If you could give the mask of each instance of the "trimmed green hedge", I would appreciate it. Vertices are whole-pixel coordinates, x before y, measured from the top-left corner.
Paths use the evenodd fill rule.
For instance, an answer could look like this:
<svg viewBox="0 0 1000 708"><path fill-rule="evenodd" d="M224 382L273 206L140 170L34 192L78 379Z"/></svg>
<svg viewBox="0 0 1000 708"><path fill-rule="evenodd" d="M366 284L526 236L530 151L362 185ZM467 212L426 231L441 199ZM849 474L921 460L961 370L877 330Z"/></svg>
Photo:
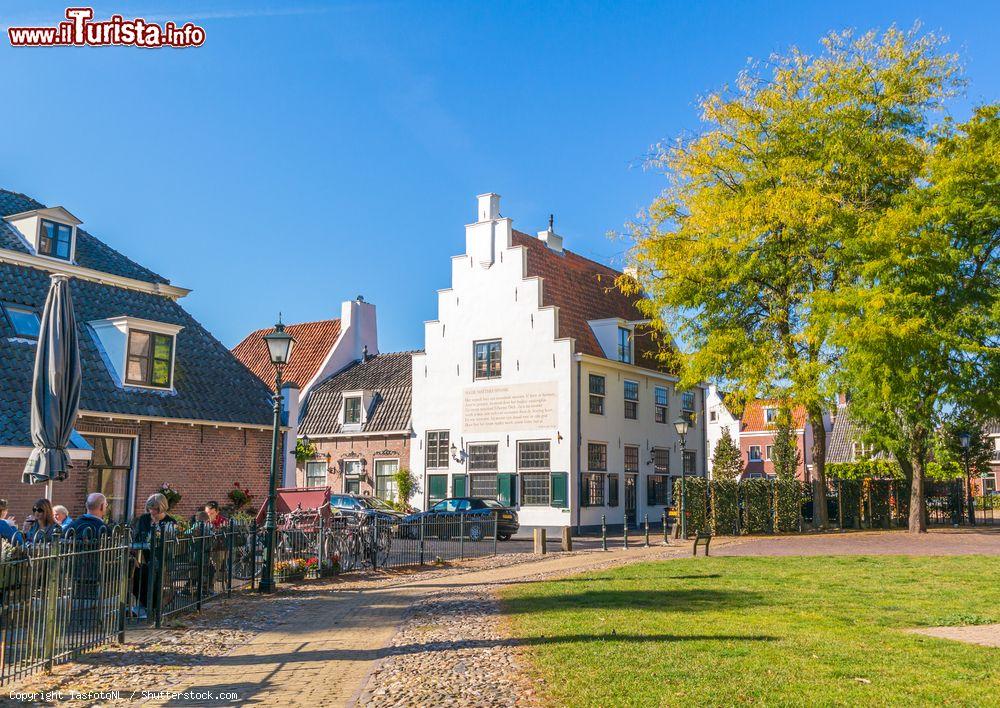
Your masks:
<svg viewBox="0 0 1000 708"><path fill-rule="evenodd" d="M742 532L748 534L754 534L769 533L773 531L773 519L771 485L771 481L764 479L752 479L742 482L741 499L743 503L743 515Z"/></svg>
<svg viewBox="0 0 1000 708"><path fill-rule="evenodd" d="M800 531L801 506L806 492L806 485L796 480L778 480L774 483L775 507L775 530L781 532L791 532Z"/></svg>
<svg viewBox="0 0 1000 708"><path fill-rule="evenodd" d="M739 535L740 529L739 484L734 480L715 480L710 483L713 534L719 535Z"/></svg>

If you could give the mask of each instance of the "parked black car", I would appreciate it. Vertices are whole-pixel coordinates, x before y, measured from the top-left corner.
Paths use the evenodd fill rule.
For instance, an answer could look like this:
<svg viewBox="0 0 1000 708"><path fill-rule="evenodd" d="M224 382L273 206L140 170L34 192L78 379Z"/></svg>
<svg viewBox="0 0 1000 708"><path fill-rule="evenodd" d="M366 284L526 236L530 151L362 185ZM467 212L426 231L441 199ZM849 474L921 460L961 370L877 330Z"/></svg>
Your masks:
<svg viewBox="0 0 1000 708"><path fill-rule="evenodd" d="M331 494L330 499L330 506L332 511L347 514L373 513L381 515L391 516L396 521L400 521L407 515L403 512L399 511L384 501L376 497L365 495L341 494Z"/></svg>
<svg viewBox="0 0 1000 708"><path fill-rule="evenodd" d="M438 537L443 539L458 535L462 527L466 536L473 541L481 540L487 532L485 522L495 513L497 518L497 535L499 540L507 541L519 528L518 515L514 509L504 506L495 500L467 497L445 499L434 504L428 511L415 513L405 517L404 522L419 522L423 518L425 535ZM411 523L411 529L419 528ZM464 523L459 521L464 516Z"/></svg>

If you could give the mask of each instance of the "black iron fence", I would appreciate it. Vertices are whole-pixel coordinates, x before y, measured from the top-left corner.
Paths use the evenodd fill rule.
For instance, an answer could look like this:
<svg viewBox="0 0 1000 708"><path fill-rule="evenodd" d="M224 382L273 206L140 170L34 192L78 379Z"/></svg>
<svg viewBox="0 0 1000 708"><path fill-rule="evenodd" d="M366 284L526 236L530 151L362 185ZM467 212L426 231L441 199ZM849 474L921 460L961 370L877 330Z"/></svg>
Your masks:
<svg viewBox="0 0 1000 708"><path fill-rule="evenodd" d="M739 481L686 478L686 490L681 494L679 479L674 499L682 499L688 532L709 531L717 535L792 533L814 527L815 506L818 500L826 505L828 527L839 529L905 528L908 524L910 491L906 481L878 479L855 480L829 479L821 494L817 494L818 485L794 480L756 479ZM1000 522L1000 496L975 497L970 502L967 483L957 480L948 482L930 482L925 485L928 525L992 525Z"/></svg>
<svg viewBox="0 0 1000 708"><path fill-rule="evenodd" d="M123 637L124 632L131 538L128 528L122 528L96 538L81 539L58 537L50 541L19 546L5 545L0 563L0 685L71 659L88 650Z"/></svg>
<svg viewBox="0 0 1000 708"><path fill-rule="evenodd" d="M205 604L241 588L255 588L263 567L264 531L255 525L232 523L216 528L201 523L184 530L170 525L140 537L129 527L117 527L95 539L60 537L19 545L3 544L0 560L0 685L72 659L89 650L112 641L123 641L126 626L149 623L158 627L172 616L201 609ZM498 551L496 515L456 514L430 520L405 521L382 513L324 518L317 515L309 524L286 518L275 536L275 579L285 581L367 569L381 569L492 555Z"/></svg>

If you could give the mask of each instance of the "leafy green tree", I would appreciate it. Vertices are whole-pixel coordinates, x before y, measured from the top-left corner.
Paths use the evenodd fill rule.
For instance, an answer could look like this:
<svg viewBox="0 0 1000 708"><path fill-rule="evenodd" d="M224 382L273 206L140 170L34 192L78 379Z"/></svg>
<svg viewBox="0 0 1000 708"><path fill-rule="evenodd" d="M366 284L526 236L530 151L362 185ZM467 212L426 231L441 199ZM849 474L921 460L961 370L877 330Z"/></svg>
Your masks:
<svg viewBox="0 0 1000 708"><path fill-rule="evenodd" d="M732 438L728 427L724 427L720 438L716 444L711 461L712 465L712 479L717 480L733 480L740 476L743 471L742 453Z"/></svg>
<svg viewBox="0 0 1000 708"><path fill-rule="evenodd" d="M409 502L417 489L417 479L409 469L404 467L399 467L394 474L394 479L397 489L397 500L388 500L401 511L410 511L410 506Z"/></svg>
<svg viewBox="0 0 1000 708"><path fill-rule="evenodd" d="M925 166L911 188L851 246L858 251L859 278L841 289L830 322L833 340L841 347L842 378L852 393L852 414L865 422L867 439L892 452L911 485L909 529L913 532L925 531L924 483L935 442L935 431L955 405L984 417L996 414L999 403L995 394L1000 384L1000 126L1000 107L993 105L979 108L968 122L956 126L946 122L934 138Z"/></svg>
<svg viewBox="0 0 1000 708"><path fill-rule="evenodd" d="M778 479L790 481L795 479L800 461L800 455L792 429L791 416L783 412L775 435L772 449L771 458L775 473Z"/></svg>
<svg viewBox="0 0 1000 708"><path fill-rule="evenodd" d="M832 393L831 375L836 356L829 320L813 316L817 302L837 298L840 288L855 278L859 251L853 243L914 181L923 165L928 113L954 92L958 81L955 57L941 54L937 37L892 29L882 35L841 33L827 35L818 54L811 56L796 49L742 72L733 88L711 93L700 102L702 127L693 137L658 147L650 162L666 176L666 188L630 230L635 243L630 256L639 282L651 298L640 304L656 326L669 331L681 341L682 386L715 378L744 403L758 396L794 399L805 407L812 428L817 526L826 526L826 505L820 496L825 485L826 436L822 418ZM637 281L621 279L626 290Z"/></svg>
<svg viewBox="0 0 1000 708"><path fill-rule="evenodd" d="M986 434L986 421L970 410L953 414L936 432L933 448L933 459L928 465L928 478L936 480L945 480L968 477L976 478L985 473L991 473L992 440ZM969 448L963 448L961 444L962 433L969 435Z"/></svg>

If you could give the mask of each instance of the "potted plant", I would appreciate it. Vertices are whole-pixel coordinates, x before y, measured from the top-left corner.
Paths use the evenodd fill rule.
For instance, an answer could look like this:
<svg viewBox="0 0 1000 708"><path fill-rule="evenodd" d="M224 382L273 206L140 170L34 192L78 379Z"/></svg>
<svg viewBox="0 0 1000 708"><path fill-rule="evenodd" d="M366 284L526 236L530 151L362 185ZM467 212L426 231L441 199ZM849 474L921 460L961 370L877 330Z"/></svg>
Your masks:
<svg viewBox="0 0 1000 708"><path fill-rule="evenodd" d="M226 494L231 503L233 514L238 513L242 508L251 503L253 497L247 490L243 490L238 482L233 482L233 488Z"/></svg>
<svg viewBox="0 0 1000 708"><path fill-rule="evenodd" d="M180 501L182 497L181 493L171 487L169 483L164 482L159 489L158 492L166 498L170 510L174 509L175 507Z"/></svg>
<svg viewBox="0 0 1000 708"><path fill-rule="evenodd" d="M306 572L306 566L305 561L298 559L291 559L287 561L281 561L275 564L275 571L276 579L286 582L300 580L304 579Z"/></svg>

